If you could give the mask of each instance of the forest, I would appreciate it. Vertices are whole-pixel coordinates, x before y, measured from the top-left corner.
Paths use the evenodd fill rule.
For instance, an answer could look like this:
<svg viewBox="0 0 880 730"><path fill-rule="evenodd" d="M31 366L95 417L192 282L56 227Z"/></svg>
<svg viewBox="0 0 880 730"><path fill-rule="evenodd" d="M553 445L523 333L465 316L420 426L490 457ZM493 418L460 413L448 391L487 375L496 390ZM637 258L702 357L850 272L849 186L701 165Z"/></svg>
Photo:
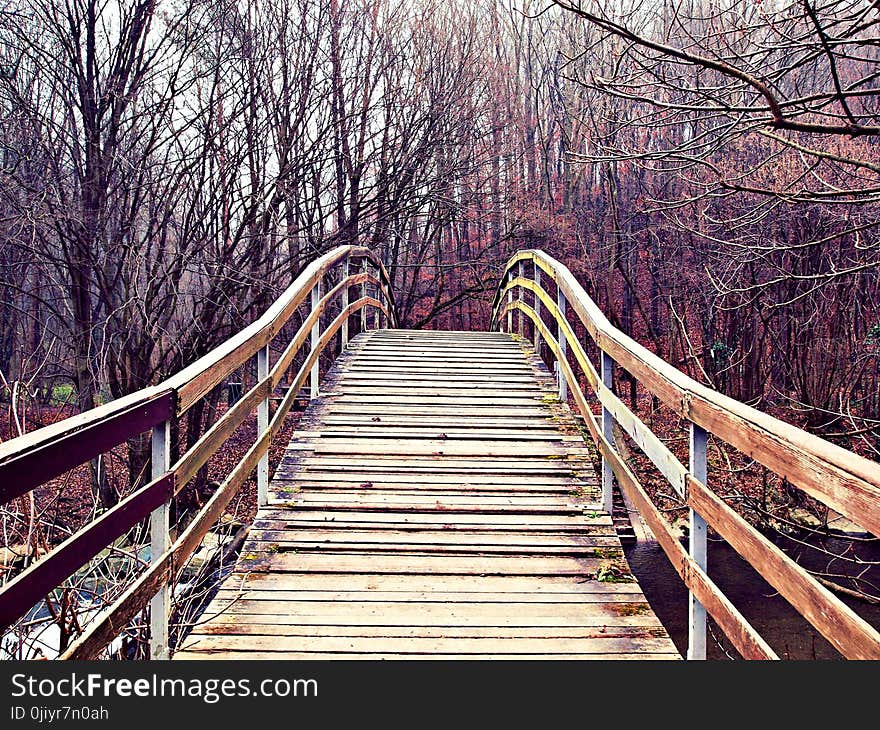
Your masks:
<svg viewBox="0 0 880 730"><path fill-rule="evenodd" d="M540 248L568 266L615 326L700 382L876 461L880 452L880 5L862 0L472 0L4 0L0 15L0 433L3 441L161 381L204 355L258 317L311 260L343 243L367 246L382 259L392 282L403 328L480 330L489 325L492 298L507 259L519 249ZM75 528L77 520L112 506L146 479L148 443L141 438L82 475L93 498L79 517L60 520L59 489L3 507L4 545L22 547L25 560ZM716 448L717 488L740 493L739 508L765 530L821 530L833 516L738 453ZM623 373L618 394L669 436L681 425ZM880 590L862 570L865 560L834 553L819 577L832 582L849 557L859 577L842 581L843 590L876 603ZM224 402L219 390L180 424L178 438L194 443ZM674 520L686 511L676 497L657 486L652 495ZM190 503L213 477L205 470Z"/></svg>

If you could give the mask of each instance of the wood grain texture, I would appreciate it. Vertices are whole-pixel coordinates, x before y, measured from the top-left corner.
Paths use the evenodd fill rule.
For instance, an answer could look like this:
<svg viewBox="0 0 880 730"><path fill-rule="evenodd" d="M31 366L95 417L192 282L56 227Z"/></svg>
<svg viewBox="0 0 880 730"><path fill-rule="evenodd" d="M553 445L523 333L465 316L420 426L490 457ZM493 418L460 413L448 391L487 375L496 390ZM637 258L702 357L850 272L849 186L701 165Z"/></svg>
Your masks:
<svg viewBox="0 0 880 730"><path fill-rule="evenodd" d="M533 355L527 358L518 343L498 333L407 332L373 331L355 338L322 385L321 395L312 401L271 483L269 506L260 510L236 566L179 650L177 658L360 658L443 656L518 658L679 658L674 647L635 582L607 583L596 578L613 566L625 577L630 574L610 518L597 508L599 496L592 460L566 405L557 401L555 381Z"/></svg>

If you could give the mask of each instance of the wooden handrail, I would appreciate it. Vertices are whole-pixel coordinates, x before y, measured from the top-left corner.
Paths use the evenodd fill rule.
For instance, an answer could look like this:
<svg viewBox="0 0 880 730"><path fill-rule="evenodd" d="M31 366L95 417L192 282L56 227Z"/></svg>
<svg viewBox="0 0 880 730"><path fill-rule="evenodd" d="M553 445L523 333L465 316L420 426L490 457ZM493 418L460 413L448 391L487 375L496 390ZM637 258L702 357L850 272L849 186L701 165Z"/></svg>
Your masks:
<svg viewBox="0 0 880 730"><path fill-rule="evenodd" d="M533 261L557 284L597 345L640 382L649 391L682 417L695 423L770 469L875 535L880 536L880 465L702 385L664 361L613 326L567 268L543 252L528 249L514 255L507 264L506 272L520 261ZM502 286L496 296L493 315L493 326L498 320L500 299L506 289Z"/></svg>
<svg viewBox="0 0 880 730"><path fill-rule="evenodd" d="M93 657L106 643L97 648L96 637L112 638L122 627L120 616L134 616L162 589L196 547L231 498L257 464L265 462L272 437L277 434L308 374L317 367L319 356L344 324L343 347L348 337L347 319L354 313L370 307L383 314L386 322L396 327L397 317L390 281L382 263L366 247L342 246L313 261L257 321L176 375L157 386L151 387L0 445L0 505L148 430L162 434L162 424L179 415L254 355L263 356L268 368L268 346L314 289L318 291L326 274L339 263L346 263L341 280L316 301L270 371L233 405L174 465L157 465L154 450L154 479L68 539L0 589L0 633L87 562L138 523L167 507L168 500L184 486L256 408L268 409L268 399L313 331L320 330L321 317L333 301L344 294L341 312L317 339L271 421L211 500L182 535L189 538L164 551L167 538L155 544L149 570L71 647L94 646ZM376 297L362 296L349 304L348 289L359 285L365 293L367 284L375 286ZM365 270L349 275L349 260L365 260L375 268L377 276ZM157 578L152 590L143 590L145 577Z"/></svg>
<svg viewBox="0 0 880 730"><path fill-rule="evenodd" d="M307 297L318 280L343 259L366 258L378 268L382 293L388 296L386 312L393 327L397 325L397 315L388 274L380 260L364 247L340 246L312 262L258 320L183 370L162 382L16 438L0 443L0 505L36 487L16 488L23 480L34 481L26 474L36 474L38 457L41 484L133 437L164 421L172 413L182 415L196 401L235 370L277 334ZM91 444L85 434L95 435L100 429L115 436L115 440L103 438L96 444ZM85 454L76 464L69 461L80 453ZM60 467L52 469L55 458L59 460ZM357 274L352 285L364 280ZM368 277L370 282L377 283L376 277Z"/></svg>
<svg viewBox="0 0 880 730"><path fill-rule="evenodd" d="M61 659L92 659L145 607L161 586L173 581L187 559L195 550L260 459L268 450L272 437L280 428L297 392L303 387L312 365L332 337L352 313L366 306L385 308L377 299L363 297L349 305L327 328L317 349L312 350L300 369L266 432L258 436L256 442L174 543L169 550L156 557L148 568L111 606L104 610L70 646Z"/></svg>
<svg viewBox="0 0 880 730"><path fill-rule="evenodd" d="M543 288L544 276L535 281L525 278L523 262L530 261L554 282L565 308L574 311L600 350L637 378L650 391L686 419L746 453L802 489L877 534L880 523L880 466L695 382L612 326L565 266L538 250L517 252L508 262L493 303L492 328L506 324L512 332L514 311L520 314L519 329L528 319L554 355L561 375L606 464L643 516L692 595L690 599L706 609L745 658L776 658L773 652L709 579L692 541L691 552L685 551L606 433L601 432L565 353L570 352L603 408L603 413L611 417L631 438L687 502L698 521L707 520L751 565L845 656L852 658L880 658L880 634L761 534L701 482L606 385L584 351L563 311ZM530 291L557 325L557 335L552 334L539 313L513 292Z"/></svg>

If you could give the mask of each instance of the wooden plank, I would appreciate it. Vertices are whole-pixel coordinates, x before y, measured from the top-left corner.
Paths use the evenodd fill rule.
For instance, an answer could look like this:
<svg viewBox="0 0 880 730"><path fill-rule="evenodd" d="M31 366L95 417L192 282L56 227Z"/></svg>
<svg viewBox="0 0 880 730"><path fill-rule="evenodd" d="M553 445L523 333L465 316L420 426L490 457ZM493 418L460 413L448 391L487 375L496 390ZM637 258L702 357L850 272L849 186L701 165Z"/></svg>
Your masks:
<svg viewBox="0 0 880 730"><path fill-rule="evenodd" d="M360 377L365 376L382 377L386 376L403 378L408 376L423 377L441 377L453 374L461 374L471 378L476 378L483 375L522 377L527 377L534 381L534 371L526 365L484 365L478 362L455 364L449 364L434 362L428 364L422 363L412 363L404 364L394 361L385 361L377 360L363 361L359 360L345 368L346 375L350 377Z"/></svg>
<svg viewBox="0 0 880 730"><path fill-rule="evenodd" d="M300 590L332 593L339 590L364 592L385 591L399 593L423 592L441 595L454 593L466 595L509 593L519 594L526 593L538 599L543 595L558 596L556 602L565 602L561 595L607 595L611 596L630 595L633 602L645 601L640 588L636 582L617 583L585 580L575 577L542 576L537 578L528 576L406 575L349 574L342 585L337 575L329 574L295 574L293 580L288 573L240 573L233 574L223 585L222 590L234 591L254 589L259 590Z"/></svg>
<svg viewBox="0 0 880 730"><path fill-rule="evenodd" d="M421 403L406 403L374 404L366 402L360 403L348 403L340 401L333 404L334 413L339 415L352 414L386 417L399 416L434 418L449 418L450 413L455 413L462 419L475 417L486 418L507 418L517 416L530 419L547 419L552 416L536 402L515 408L489 403L470 404L466 407L459 403L454 409L437 405Z"/></svg>
<svg viewBox="0 0 880 730"><path fill-rule="evenodd" d="M532 406L541 400L537 397L525 396L520 397L487 393L472 393L464 395L454 391L412 394L404 392L382 391L371 390L360 392L328 393L324 396L344 395L345 401L350 404L364 404L381 405L385 404L423 406L438 408L443 407L453 408L481 406L492 408L496 406Z"/></svg>
<svg viewBox="0 0 880 730"><path fill-rule="evenodd" d="M319 551L323 554L335 553L340 554L369 552L379 555L398 553L455 556L468 555L557 556L619 558L624 557L619 547L615 548L611 540L605 540L605 546L590 547L585 545L543 544L532 546L517 544L510 545L469 543L452 541L441 543L429 543L421 541L383 540L331 540L323 538L319 540L282 538L250 541L249 547L256 552L279 553L314 553Z"/></svg>
<svg viewBox="0 0 880 730"><path fill-rule="evenodd" d="M365 370L357 368L346 368L336 382L340 385L354 384L362 386L410 385L420 387L435 387L448 381L450 372L439 372L434 368L424 371L383 370L385 371ZM468 368L462 368L454 384L458 386L483 387L488 383L497 386L507 385L534 388L535 378L531 372L523 371L517 373L497 372L488 373L486 372L474 373Z"/></svg>
<svg viewBox="0 0 880 730"><path fill-rule="evenodd" d="M569 490L589 484L594 484L592 480L573 477L569 474L554 474L542 476L527 476L502 472L498 474L454 473L421 474L382 472L378 471L371 473L369 481L364 481L364 475L356 472L336 472L319 468L314 469L298 468L298 464L287 462L278 468L275 478L275 482L292 482L303 485L312 483L316 486L349 484L358 487L369 485L376 487L398 488L397 485L413 484L415 488L428 488L434 484L440 489L451 487L462 489L501 489L513 487L524 489L558 489ZM283 488L290 484L281 484Z"/></svg>
<svg viewBox="0 0 880 730"><path fill-rule="evenodd" d="M587 532L531 535L514 530L505 531L447 530L398 531L392 528L364 530L335 528L331 525L321 529L296 527L292 529L260 525L253 527L249 534L249 545L264 542L281 546L297 544L327 545L332 547L338 544L390 544L412 546L421 544L429 546L510 547L534 548L545 547L549 548L574 546L614 548L610 552L620 557L620 544L613 533L595 535Z"/></svg>
<svg viewBox="0 0 880 730"><path fill-rule="evenodd" d="M432 508L441 505L470 505L479 506L500 505L504 506L567 507L580 503L576 497L571 496L561 500L552 495L505 493L492 492L484 495L470 492L458 492L434 494L417 491L408 493L402 490L386 492L375 489L362 489L348 492L341 490L322 490L300 490L290 493L295 502L309 503L313 501L328 502L355 502L360 500L364 507L376 504L391 502L400 502L414 505L422 504Z"/></svg>
<svg viewBox="0 0 880 730"><path fill-rule="evenodd" d="M356 456L325 454L316 457L298 456L295 461L290 451L284 457L286 463L294 463L301 467L314 467L326 472L352 470L376 471L386 469L390 472L411 471L427 473L436 472L496 473L507 474L546 474L563 477L571 475L573 468L581 465L581 459L571 460L540 457L523 461L515 461L507 457L497 457L493 459L481 460L466 456L446 455L444 459L437 459L434 453L418 454L406 459L400 454L385 455L380 453Z"/></svg>
<svg viewBox="0 0 880 730"><path fill-rule="evenodd" d="M559 516L558 520L571 519L570 523L562 524L555 523L539 524L524 521L512 526L510 523L479 523L465 521L464 515L458 515L455 520L443 522L427 522L419 521L419 515L410 512L413 522L391 522L369 521L370 513L359 513L362 519L353 520L343 513L333 512L340 516L336 519L306 519L310 513L304 513L285 520L275 520L261 519L255 522L254 528L262 530L326 530L330 529L347 530L367 529L372 530L394 530L407 533L426 532L439 529L450 533L467 532L481 533L488 536L499 533L507 533L515 530L516 534L524 536L557 535L576 533L585 536L600 536L615 537L615 533L610 518L603 520L601 524L590 525L584 524L579 515L568 518ZM537 521L539 516L528 515L524 518Z"/></svg>
<svg viewBox="0 0 880 730"><path fill-rule="evenodd" d="M388 602L411 604L487 604L502 607L508 603L569 603L579 605L593 603L613 604L612 611L617 612L620 625L645 625L647 621L657 626L658 620L653 614L643 596L621 592L617 593L601 592L538 593L510 592L496 593L484 592L443 592L435 590L415 591L344 590L336 584L336 590L306 590L251 588L236 589L223 587L217 593L218 598L228 601L232 606L237 599L305 602L314 601L343 603ZM607 617L595 622L599 625L606 625Z"/></svg>
<svg viewBox="0 0 880 730"><path fill-rule="evenodd" d="M241 624L277 623L281 625L422 626L569 626L635 625L660 627L645 601L629 602L610 602L606 601L542 603L508 601L501 603L455 603L392 601L351 602L327 600L289 601L284 598L257 600L232 595L226 603L229 608L211 619L212 623L236 624L241 616Z"/></svg>
<svg viewBox="0 0 880 730"><path fill-rule="evenodd" d="M413 626L445 628L489 627L507 629L511 634L524 627L545 628L557 627L636 626L660 629L659 621L650 611L649 605L644 600L630 602L586 601L579 605L572 600L566 611L553 610L539 611L541 604L536 604L534 610L523 616L508 613L503 606L458 603L450 605L446 611L439 610L436 604L413 602L406 611L399 607L404 605L401 601L396 610L371 610L370 604L364 603L359 606L343 603L328 613L326 601L309 612L309 602L265 601L267 606L284 612L260 611L260 601L250 601L242 606L243 610L239 612L238 605L243 599L233 595L226 600L213 602L215 610L210 612L202 625L231 626L275 625L283 627L320 627L324 629L341 625L356 627L400 627ZM420 605L433 609L422 614L418 609ZM286 610L292 603L293 611ZM342 613L347 606L351 609Z"/></svg>
<svg viewBox="0 0 880 730"><path fill-rule="evenodd" d="M10 439L0 444L0 465L5 465L13 459L23 456L27 453L74 435L78 431L95 427L102 423L111 421L142 406L148 406L159 398L166 397L170 391L167 387L155 386L141 390L85 412L70 417L15 438ZM86 456L81 463L88 461Z"/></svg>
<svg viewBox="0 0 880 730"><path fill-rule="evenodd" d="M363 512L407 512L421 514L427 511L438 512L448 515L491 515L500 514L541 515L577 515L584 509L594 509L597 504L576 505L572 503L568 505L531 503L525 502L517 504L494 503L488 504L448 500L419 501L393 498L378 500L336 499L322 499L320 495L307 499L300 498L298 494L279 492L277 499L273 493L270 503L296 509L301 512L337 510L343 512L355 510Z"/></svg>
<svg viewBox="0 0 880 730"><path fill-rule="evenodd" d="M248 660L259 661L283 659L289 661L324 659L346 660L350 661L359 660L370 661L404 659L409 660L450 661L471 660L494 661L500 660L513 661L557 660L561 661L584 660L594 660L598 657L593 654L474 654L461 654L434 652L423 654L363 653L339 652L330 654L294 652L231 651L227 650L209 651L188 650L180 653L177 658L184 660ZM682 658L674 652L614 654L613 659L617 661L671 660Z"/></svg>
<svg viewBox="0 0 880 730"><path fill-rule="evenodd" d="M376 422L370 413L347 413L335 410L324 415L323 422L328 429L379 427L414 430L433 429L438 423L465 433L472 433L485 429L487 433L495 432L528 434L535 433L556 435L560 431L547 414L537 410L534 415L515 419L511 417L492 417L479 413L469 416L465 414L452 416L448 413L425 414L403 413L387 413Z"/></svg>
<svg viewBox="0 0 880 730"><path fill-rule="evenodd" d="M355 439L364 437L401 440L406 439L436 439L441 438L445 441L479 440L484 441L535 441L557 443L580 443L580 438L566 437L557 430L547 429L524 430L518 432L510 430L504 431L484 428L470 431L449 429L431 428L421 425L404 430L398 426L391 427L387 424L365 422L363 425L341 429L328 429L323 432L305 433L300 431L294 438L294 442L303 442L308 443L310 439L319 439L323 442L330 442L334 439Z"/></svg>
<svg viewBox="0 0 880 730"><path fill-rule="evenodd" d="M197 649L199 637L221 635L305 637L326 637L391 638L396 639L411 638L428 639L453 638L457 639L478 638L578 639L601 638L622 638L633 637L654 638L654 626L626 624L620 625L613 618L611 623L592 626L534 627L482 627L436 626L428 627L414 626L396 627L374 626L298 626L263 623L212 625L197 627L189 634L183 645L185 651L190 646Z"/></svg>
<svg viewBox="0 0 880 730"><path fill-rule="evenodd" d="M388 637L296 637L274 636L269 637L228 635L223 637L199 636L187 641L185 648L207 650L215 648L273 653L304 651L327 653L356 651L371 652L381 651L408 654L451 652L482 654L491 653L516 653L601 654L632 653L668 650L668 640L646 636L637 638L631 637L559 639L537 639L513 637L455 638L437 638L425 639L418 637L395 639Z"/></svg>
<svg viewBox="0 0 880 730"><path fill-rule="evenodd" d="M282 484L276 487L278 493L292 491L313 492L319 490L326 490L330 492L370 489L378 489L384 492L400 492L406 494L417 492L445 495L459 493L468 487L460 482L447 484L398 482L387 482L383 480L367 482L329 480L325 481L317 480L307 481L300 478L292 477L287 484ZM524 496L571 495L576 488L574 484L561 484L549 486L526 486L509 484L491 484L473 485L473 493L487 496L492 500L494 495L502 496L512 494ZM277 479L276 482L288 482L284 479Z"/></svg>
<svg viewBox="0 0 880 730"><path fill-rule="evenodd" d="M260 512L257 519L261 522L274 520L295 524L312 524L321 522L378 524L383 523L398 525L408 524L414 526L455 524L459 527L478 526L482 529L509 529L514 525L517 530L574 527L584 526L590 527L611 525L611 517L603 513L583 513L579 511L555 515L533 515L512 513L484 514L474 513L458 517L453 521L440 510L396 513L391 510L375 513L355 509L349 512L339 511L308 511L292 510L286 506L282 508L268 508Z"/></svg>
<svg viewBox="0 0 880 730"><path fill-rule="evenodd" d="M515 456L544 458L552 456L565 456L567 451L549 442L531 442L513 443L503 440L492 441L460 440L452 438L437 440L428 439L408 440L385 436L378 436L371 438L353 438L337 440L319 439L303 444L292 443L288 448L288 453L297 451L300 447L318 456L325 455L381 455L386 457L393 455L433 456L496 457L510 457Z"/></svg>
<svg viewBox="0 0 880 730"><path fill-rule="evenodd" d="M300 512L337 510L343 512L358 510L368 513L374 513L390 511L419 514L430 508L445 515L501 515L514 513L531 516L555 516L576 515L581 512L581 507L567 507L555 505L544 506L540 505L510 505L496 504L492 505L446 504L436 503L430 507L422 504L400 501L390 501L363 503L348 501L333 502L328 500L314 501L299 501L287 498L281 493L278 498L270 495L269 506L283 505L289 508L295 507ZM594 510L600 508L598 502L584 505L584 509Z"/></svg>
<svg viewBox="0 0 880 730"><path fill-rule="evenodd" d="M578 576L585 580L590 579L606 561L600 558L556 557L552 558L530 557L515 558L501 557L446 557L433 555L405 556L392 556L365 554L330 555L316 554L274 554L270 553L250 558L246 555L240 563L241 567L251 570L306 573L310 572L333 573L403 574L516 575L557 575Z"/></svg>
<svg viewBox="0 0 880 730"><path fill-rule="evenodd" d="M423 381L415 381L411 383L386 381L382 382L344 381L336 384L331 396L350 398L357 396L374 394L378 397L402 396L406 397L421 396L439 399L447 398L512 399L532 398L535 394L534 388L526 384L512 383L470 383L457 378L451 378L434 384Z"/></svg>

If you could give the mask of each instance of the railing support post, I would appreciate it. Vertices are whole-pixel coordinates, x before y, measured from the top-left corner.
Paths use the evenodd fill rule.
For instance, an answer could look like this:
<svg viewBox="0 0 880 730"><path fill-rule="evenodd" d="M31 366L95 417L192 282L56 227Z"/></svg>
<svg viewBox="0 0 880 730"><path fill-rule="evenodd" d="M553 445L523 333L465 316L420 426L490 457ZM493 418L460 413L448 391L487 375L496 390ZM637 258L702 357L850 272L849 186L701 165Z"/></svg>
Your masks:
<svg viewBox="0 0 880 730"><path fill-rule="evenodd" d="M541 339L540 331L537 325L534 326L534 345L538 355L541 355L540 343ZM541 315L541 301L538 295L534 294L534 311L540 320ZM540 287L541 281L541 271L536 262L534 273L534 280L537 286Z"/></svg>
<svg viewBox="0 0 880 730"><path fill-rule="evenodd" d="M520 311L518 321L518 333L520 337L524 337L526 316L524 312ZM525 277L525 266L523 261L520 261L518 267L518 275L521 279ZM523 290L521 287L518 291L517 300L524 301Z"/></svg>
<svg viewBox="0 0 880 730"><path fill-rule="evenodd" d="M611 515L613 510L613 472L609 460L602 456L602 509ZM601 374L602 382L609 390L613 390L613 372L614 360L602 350L601 355ZM602 410L602 431L605 438L612 446L614 445L613 416L609 410L603 405Z"/></svg>
<svg viewBox="0 0 880 730"><path fill-rule="evenodd" d="M376 267L376 278L381 282L375 285L375 298L381 302L381 291L382 293L381 276L378 267ZM382 328L381 322L382 312L380 308L376 307L374 314L374 329L378 330Z"/></svg>
<svg viewBox="0 0 880 730"><path fill-rule="evenodd" d="M341 331L341 351L347 350L349 339L349 321L347 317L342 324ZM349 297L349 286L344 286L341 293L342 299L341 306L344 311L350 304ZM350 259L347 257L343 263L342 274L343 281L347 280L350 275Z"/></svg>
<svg viewBox="0 0 880 730"><path fill-rule="evenodd" d="M566 404L568 397L568 386L561 367L557 364L558 393L561 401ZM557 322L557 339L560 350L560 361L566 360L567 356L567 341L562 324ZM561 289L557 288L557 306L563 321L566 316L566 309L567 301Z"/></svg>
<svg viewBox="0 0 880 730"><path fill-rule="evenodd" d="M691 592L689 596L689 635L687 660L706 660L706 642L707 620L705 607L699 602ZM690 427L690 472L694 478L704 484L707 484L707 432L701 427L691 422ZM706 523L702 516L690 508L689 551L696 564L705 571L707 567L707 540Z"/></svg>
<svg viewBox="0 0 880 730"><path fill-rule="evenodd" d="M364 307L361 312L362 331L367 331L369 327L368 307ZM366 281L364 281L361 286L361 298L366 298L368 295L368 285ZM364 258L362 264L362 274L369 274L369 264L368 259Z"/></svg>
<svg viewBox="0 0 880 730"><path fill-rule="evenodd" d="M170 586L168 582L164 582L151 600L150 607L150 659L155 660L165 660L169 658L169 646ZM170 421L166 421L152 428L151 451L151 479L155 480L170 470ZM152 512L150 521L151 539L151 562L154 562L171 547L169 517L170 503L166 502Z"/></svg>
<svg viewBox="0 0 880 730"><path fill-rule="evenodd" d="M310 372L310 398L316 398L319 394L319 388L320 372L319 373L320 355L315 360ZM313 313L318 308L320 300L322 296L322 285L323 279L319 279L311 292L311 309ZM312 352L317 350L320 338L321 330L321 319L319 315L312 327L311 332L311 348Z"/></svg>
<svg viewBox="0 0 880 730"><path fill-rule="evenodd" d="M507 301L508 305L507 316L507 332L509 335L513 335L513 311L512 306L514 299L514 293L512 288L507 291ZM514 277L512 269L507 272L507 278L508 284Z"/></svg>
<svg viewBox="0 0 880 730"><path fill-rule="evenodd" d="M381 329L381 320L382 310L376 306L374 316L374 329L378 330ZM376 299L379 299L380 295L380 288L378 285L376 288Z"/></svg>
<svg viewBox="0 0 880 730"><path fill-rule="evenodd" d="M268 504L269 460L268 449L259 460L257 468L258 506L262 507ZM268 430L269 422L269 398L271 394L271 388L259 403L257 410L257 440ZM269 376L269 346L268 344L258 350L257 355L257 381L260 382Z"/></svg>

